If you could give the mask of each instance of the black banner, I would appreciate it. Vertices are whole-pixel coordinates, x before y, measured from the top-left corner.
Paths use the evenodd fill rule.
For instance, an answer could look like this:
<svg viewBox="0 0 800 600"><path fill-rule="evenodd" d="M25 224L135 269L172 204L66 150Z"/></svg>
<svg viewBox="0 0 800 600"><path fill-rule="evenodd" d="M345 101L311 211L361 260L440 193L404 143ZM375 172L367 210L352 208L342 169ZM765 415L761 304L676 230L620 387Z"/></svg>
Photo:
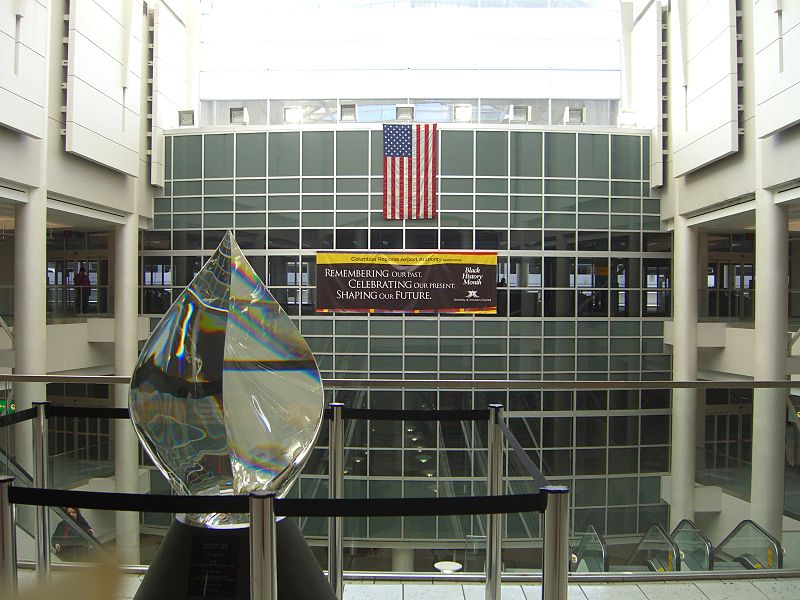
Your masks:
<svg viewBox="0 0 800 600"><path fill-rule="evenodd" d="M406 312L427 313L448 312L471 313L496 313L497 302L496 275L496 252L373 253L317 252L316 312Z"/></svg>

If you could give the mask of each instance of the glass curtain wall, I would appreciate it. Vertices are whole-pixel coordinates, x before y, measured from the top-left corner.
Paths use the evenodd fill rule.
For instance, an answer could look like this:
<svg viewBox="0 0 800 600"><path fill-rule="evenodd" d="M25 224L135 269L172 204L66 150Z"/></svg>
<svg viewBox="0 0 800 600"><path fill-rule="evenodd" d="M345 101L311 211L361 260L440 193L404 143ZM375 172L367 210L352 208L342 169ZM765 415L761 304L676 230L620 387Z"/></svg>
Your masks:
<svg viewBox="0 0 800 600"><path fill-rule="evenodd" d="M671 364L663 346L663 321L671 315L671 234L659 232L659 201L649 196L649 136L634 132L583 132L501 128L439 129L439 216L431 221L386 221L382 214L382 130L341 125L319 129L174 134L166 137L166 187L156 202L153 228L142 235L140 308L156 322L230 228L260 276L296 323L314 351L324 378L583 380L669 380ZM667 524L668 508L659 497L660 476L668 471L670 395L664 391L464 391L360 390L329 395L352 406L376 408L482 408L497 401L508 407L511 427L548 477L571 487L575 531L586 531L591 524L604 536L641 534L653 523ZM315 315L315 250L497 250L498 315ZM486 447L478 424L453 425L355 422L348 431L347 492L351 497L483 494L486 478L475 448ZM347 535L368 545L370 539L449 539L462 545L481 528L469 519L458 527L442 518L440 523L377 519L349 519ZM327 496L324 440L294 493L304 496ZM506 537L522 539L539 536L538 517L515 518L509 519ZM323 536L325 523L305 522L306 534Z"/></svg>

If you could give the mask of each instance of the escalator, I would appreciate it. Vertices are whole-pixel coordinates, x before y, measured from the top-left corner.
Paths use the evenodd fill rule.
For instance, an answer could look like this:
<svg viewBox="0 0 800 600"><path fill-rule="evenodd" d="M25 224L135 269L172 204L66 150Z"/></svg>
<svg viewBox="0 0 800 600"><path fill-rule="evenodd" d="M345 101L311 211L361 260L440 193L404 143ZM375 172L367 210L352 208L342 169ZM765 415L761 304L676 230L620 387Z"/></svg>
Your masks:
<svg viewBox="0 0 800 600"><path fill-rule="evenodd" d="M25 505L18 505L15 512L18 537L17 546L21 547L22 535L35 548L36 511L33 506ZM32 477L18 464L7 456L0 447L0 474L14 477L13 484L18 487L32 487L33 483ZM75 526L71 528L83 544L88 548L93 560L109 557L107 552L97 539L89 535L79 527ZM59 507L51 507L49 516L51 535L57 524L63 520L72 521L63 508ZM59 556L53 552L50 556L55 560L61 560Z"/></svg>
<svg viewBox="0 0 800 600"><path fill-rule="evenodd" d="M713 546L705 535L691 520L685 519L678 523L671 535L680 550L681 560L681 571L709 571L714 569L714 553Z"/></svg>
<svg viewBox="0 0 800 600"><path fill-rule="evenodd" d="M609 559L607 546L602 536L590 525L587 531L579 536L575 545L573 546L571 568L570 570L576 572L607 572L609 569Z"/></svg>
<svg viewBox="0 0 800 600"><path fill-rule="evenodd" d="M669 535L662 526L655 524L647 530L628 559L622 564L610 565L608 547L604 537L590 525L588 531L577 536L572 546L572 570L576 572L623 572L724 571L758 569L783 569L783 549L775 538L751 520L744 520L715 548L699 528L691 520L682 520Z"/></svg>
<svg viewBox="0 0 800 600"><path fill-rule="evenodd" d="M680 570L681 566L680 552L677 546L661 525L654 524L646 531L630 556L623 564L615 565L610 565L608 548L605 539L591 525L587 532L578 536L577 543L573 548L572 563L575 572L663 572Z"/></svg>
<svg viewBox="0 0 800 600"><path fill-rule="evenodd" d="M713 558L713 570L720 570L777 569L783 568L783 550L779 542L761 527L751 520L744 520L714 549Z"/></svg>
<svg viewBox="0 0 800 600"><path fill-rule="evenodd" d="M625 565L611 566L611 571L634 571L667 572L681 570L681 561L680 552L675 542L660 524L654 524L648 528Z"/></svg>

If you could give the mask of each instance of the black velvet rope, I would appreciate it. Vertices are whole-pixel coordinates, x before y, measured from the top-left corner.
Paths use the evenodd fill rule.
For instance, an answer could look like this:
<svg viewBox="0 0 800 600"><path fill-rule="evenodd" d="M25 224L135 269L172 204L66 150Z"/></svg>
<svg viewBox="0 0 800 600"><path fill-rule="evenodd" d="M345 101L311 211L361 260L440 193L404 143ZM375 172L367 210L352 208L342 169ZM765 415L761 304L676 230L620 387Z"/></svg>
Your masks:
<svg viewBox="0 0 800 600"><path fill-rule="evenodd" d="M407 421L488 421L489 415L488 409L468 410L395 410L342 408L342 418L356 420ZM46 417L73 417L123 419L130 418L130 411L125 408L86 407L64 406L47 404L46 409ZM37 409L32 408L0 417L0 427L14 424L35 418ZM324 417L328 419L332 418L332 410L327 407L324 411Z"/></svg>
<svg viewBox="0 0 800 600"><path fill-rule="evenodd" d="M534 481L534 485L539 489L543 488L550 485L539 469L538 469L509 428L504 420L499 419L502 432L522 464L525 469Z"/></svg>
<svg viewBox="0 0 800 600"><path fill-rule="evenodd" d="M542 512L546 509L548 493L450 498L312 499L279 499L275 501L275 512L277 516L336 517L393 516L434 516L513 513L518 512ZM187 513L249 513L249 496L180 496L91 492L37 488L27 488L11 486L9 490L9 498L12 503L39 506L73 506L79 508L144 512Z"/></svg>
<svg viewBox="0 0 800 600"><path fill-rule="evenodd" d="M33 419L36 417L36 408L30 408L0 417L0 427L7 426Z"/></svg>
<svg viewBox="0 0 800 600"><path fill-rule="evenodd" d="M47 417L76 417L97 418L120 419L126 419L130 418L130 414L129 409L125 408L93 407L85 407L63 406L52 404L48 404L46 410Z"/></svg>
<svg viewBox="0 0 800 600"><path fill-rule="evenodd" d="M342 415L344 419L395 421L411 420L416 421L488 421L489 415L489 409L479 410L407 410L365 409L342 408Z"/></svg>

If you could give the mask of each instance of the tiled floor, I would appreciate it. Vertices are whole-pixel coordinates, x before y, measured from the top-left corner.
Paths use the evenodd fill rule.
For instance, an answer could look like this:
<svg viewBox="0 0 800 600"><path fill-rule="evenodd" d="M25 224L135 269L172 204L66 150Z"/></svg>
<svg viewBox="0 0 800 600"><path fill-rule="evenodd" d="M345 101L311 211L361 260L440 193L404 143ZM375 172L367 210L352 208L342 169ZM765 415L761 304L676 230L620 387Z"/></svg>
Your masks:
<svg viewBox="0 0 800 600"><path fill-rule="evenodd" d="M569 590L569 600L800 600L800 578L794 579L763 579L748 581L649 582L645 583L571 584ZM37 593L34 570L19 570L20 600L72 600L79 597L83 600L131 600L143 576L137 575L115 576L111 571L87 570L76 573L55 571L50 586L43 592ZM345 584L345 600L484 600L484 586L477 584L438 583L434 584L416 583L394 584L388 583ZM502 600L541 600L541 586L509 584L502 587ZM0 589L0 597L6 598Z"/></svg>

